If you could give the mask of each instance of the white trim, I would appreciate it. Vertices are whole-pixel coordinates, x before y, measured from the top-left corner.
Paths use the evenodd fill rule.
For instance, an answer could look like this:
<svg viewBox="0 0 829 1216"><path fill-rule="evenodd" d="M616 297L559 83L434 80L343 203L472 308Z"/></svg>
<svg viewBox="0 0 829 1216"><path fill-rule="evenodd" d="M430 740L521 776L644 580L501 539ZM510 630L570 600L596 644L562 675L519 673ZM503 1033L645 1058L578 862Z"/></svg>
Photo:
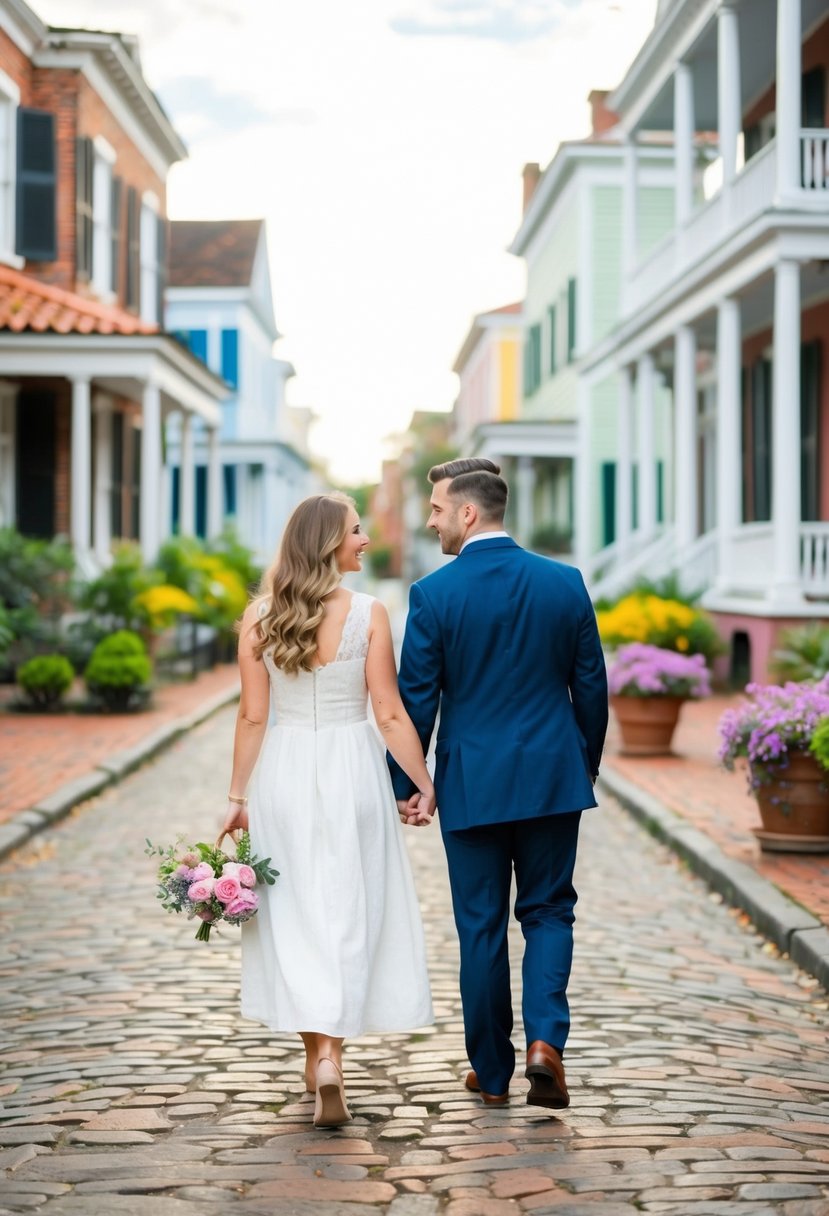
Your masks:
<svg viewBox="0 0 829 1216"><path fill-rule="evenodd" d="M5 124L5 132L0 131L0 157L2 161L0 168L0 261L17 269L22 269L26 260L15 252L16 234L17 123L17 112L20 102L20 90L18 85L0 68L0 124Z"/></svg>
<svg viewBox="0 0 829 1216"><path fill-rule="evenodd" d="M127 137L159 177L164 181L171 166L182 157L173 155L154 140L129 104L111 82L90 51L64 51L51 49L37 52L33 59L33 64L38 67L63 68L73 68L81 72Z"/></svg>
<svg viewBox="0 0 829 1216"><path fill-rule="evenodd" d="M21 3L17 0L6 0L0 7L0 27L26 56L30 58L38 46L46 36L47 28L27 5ZM16 20L9 9L16 8L20 21ZM26 23L29 27L28 32L25 28Z"/></svg>
<svg viewBox="0 0 829 1216"><path fill-rule="evenodd" d="M588 182L582 182L579 192L578 231L578 266L576 274L576 338L573 361L577 362L591 346L594 338L593 331L594 276L593 253L594 221L594 186Z"/></svg>
<svg viewBox="0 0 829 1216"><path fill-rule="evenodd" d="M141 196L141 205L151 211L157 216L160 214L160 201L158 196L153 190L145 190Z"/></svg>
<svg viewBox="0 0 829 1216"><path fill-rule="evenodd" d="M116 150L112 146L102 135L98 134L92 139L95 155L106 161L109 165L114 165L117 158Z"/></svg>

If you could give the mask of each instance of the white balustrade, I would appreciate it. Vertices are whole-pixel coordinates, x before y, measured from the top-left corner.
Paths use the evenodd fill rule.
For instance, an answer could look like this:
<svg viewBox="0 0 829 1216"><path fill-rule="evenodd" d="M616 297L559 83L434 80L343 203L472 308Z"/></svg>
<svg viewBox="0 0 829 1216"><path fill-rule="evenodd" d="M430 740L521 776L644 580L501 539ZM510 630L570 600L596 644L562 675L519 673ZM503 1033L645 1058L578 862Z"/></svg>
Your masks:
<svg viewBox="0 0 829 1216"><path fill-rule="evenodd" d="M802 129L801 136L802 185L804 189L829 193L829 130L821 129Z"/></svg>
<svg viewBox="0 0 829 1216"><path fill-rule="evenodd" d="M829 523L802 523L800 529L800 573L802 588L806 594L816 594L829 595Z"/></svg>

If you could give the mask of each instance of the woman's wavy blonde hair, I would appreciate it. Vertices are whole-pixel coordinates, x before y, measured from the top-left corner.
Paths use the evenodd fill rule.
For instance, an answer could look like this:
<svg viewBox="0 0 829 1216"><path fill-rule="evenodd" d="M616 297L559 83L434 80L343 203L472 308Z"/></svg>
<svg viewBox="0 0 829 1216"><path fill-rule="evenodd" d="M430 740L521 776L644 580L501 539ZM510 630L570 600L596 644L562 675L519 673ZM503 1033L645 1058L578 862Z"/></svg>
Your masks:
<svg viewBox="0 0 829 1216"><path fill-rule="evenodd" d="M296 507L286 525L276 559L264 576L260 589L259 602L267 605L258 622L258 636L252 649L258 659L268 650L277 668L289 673L312 670L317 650L317 631L324 615L324 600L339 585L341 577L334 556L346 535L349 506L355 505L352 499L340 492L308 497Z"/></svg>

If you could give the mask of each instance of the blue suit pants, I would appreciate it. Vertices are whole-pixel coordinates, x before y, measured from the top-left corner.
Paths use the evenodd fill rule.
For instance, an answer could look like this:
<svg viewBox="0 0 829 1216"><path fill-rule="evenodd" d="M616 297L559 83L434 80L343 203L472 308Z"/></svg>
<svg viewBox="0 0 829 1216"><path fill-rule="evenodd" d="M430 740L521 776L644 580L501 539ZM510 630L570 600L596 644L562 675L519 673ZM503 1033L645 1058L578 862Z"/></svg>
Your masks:
<svg viewBox="0 0 829 1216"><path fill-rule="evenodd" d="M569 1031L570 1017L566 991L572 964L574 909L577 898L573 883L581 811L443 833L455 918L460 944L460 983L468 1058L484 1091L498 1095L506 1091L515 1068L515 1051L511 1041L513 1022L507 937L512 870L516 879L515 914L524 935L522 1014L527 1045L539 1039L563 1051Z"/></svg>

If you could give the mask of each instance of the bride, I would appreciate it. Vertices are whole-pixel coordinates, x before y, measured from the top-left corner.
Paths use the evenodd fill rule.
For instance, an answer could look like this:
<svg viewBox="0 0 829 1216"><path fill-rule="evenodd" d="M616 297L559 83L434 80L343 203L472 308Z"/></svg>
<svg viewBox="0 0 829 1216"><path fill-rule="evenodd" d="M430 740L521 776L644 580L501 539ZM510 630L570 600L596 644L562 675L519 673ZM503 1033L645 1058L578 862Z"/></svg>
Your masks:
<svg viewBox="0 0 829 1216"><path fill-rule="evenodd" d="M225 832L249 826L253 852L271 858L281 877L261 894L258 914L243 926L241 1013L275 1031L299 1033L305 1046L305 1088L315 1095L314 1125L336 1126L350 1120L341 1073L344 1037L418 1027L433 1021L420 913L384 752L386 746L421 792L408 823L427 824L435 811L435 795L419 740L399 697L389 617L380 601L340 586L342 574L359 569L368 542L352 500L334 493L310 497L298 505L287 523L277 557L242 619L238 655L241 685ZM368 697L383 743L368 717Z"/></svg>

